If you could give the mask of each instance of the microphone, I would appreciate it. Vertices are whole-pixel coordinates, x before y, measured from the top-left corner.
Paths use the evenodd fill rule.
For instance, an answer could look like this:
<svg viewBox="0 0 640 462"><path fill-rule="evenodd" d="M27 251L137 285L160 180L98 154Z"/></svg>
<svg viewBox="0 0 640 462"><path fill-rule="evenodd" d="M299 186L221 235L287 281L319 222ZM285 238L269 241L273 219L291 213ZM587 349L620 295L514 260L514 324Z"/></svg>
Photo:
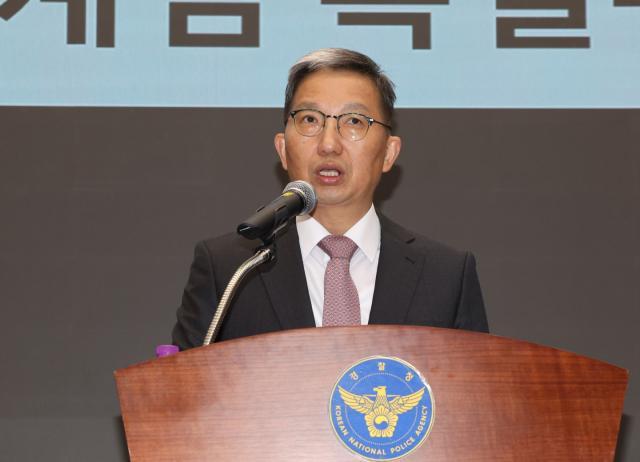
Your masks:
<svg viewBox="0 0 640 462"><path fill-rule="evenodd" d="M310 212L315 208L317 201L314 189L310 184L304 181L295 181L286 185L281 195L268 204L260 208L252 215L247 219L237 226L237 232L244 237L248 239L255 239L259 238L266 242L271 241L274 235L287 224L290 219L298 215L306 214Z"/></svg>

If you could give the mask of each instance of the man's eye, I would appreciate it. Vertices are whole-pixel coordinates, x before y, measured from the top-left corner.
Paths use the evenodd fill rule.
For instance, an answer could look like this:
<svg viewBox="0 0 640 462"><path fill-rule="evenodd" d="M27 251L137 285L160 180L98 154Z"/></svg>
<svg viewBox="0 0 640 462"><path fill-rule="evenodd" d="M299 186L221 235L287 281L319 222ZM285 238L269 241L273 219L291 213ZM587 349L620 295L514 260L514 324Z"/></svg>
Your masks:
<svg viewBox="0 0 640 462"><path fill-rule="evenodd" d="M318 121L317 117L312 115L303 115L302 119L302 123L309 124L316 124Z"/></svg>
<svg viewBox="0 0 640 462"><path fill-rule="evenodd" d="M349 126L356 126L364 124L364 123L362 119L356 116L348 116L344 118L346 119L344 123Z"/></svg>

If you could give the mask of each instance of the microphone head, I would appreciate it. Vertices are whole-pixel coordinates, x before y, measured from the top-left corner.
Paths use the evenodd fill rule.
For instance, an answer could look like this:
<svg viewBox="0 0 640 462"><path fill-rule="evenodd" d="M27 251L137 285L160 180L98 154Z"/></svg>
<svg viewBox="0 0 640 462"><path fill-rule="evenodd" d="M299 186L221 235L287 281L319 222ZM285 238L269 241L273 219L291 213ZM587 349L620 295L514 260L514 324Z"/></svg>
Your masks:
<svg viewBox="0 0 640 462"><path fill-rule="evenodd" d="M301 215L308 214L315 208L317 201L316 195L314 190L312 186L308 183L302 180L299 180L288 183L282 191L283 193L291 191L299 195L302 199L304 204L304 209L298 214Z"/></svg>

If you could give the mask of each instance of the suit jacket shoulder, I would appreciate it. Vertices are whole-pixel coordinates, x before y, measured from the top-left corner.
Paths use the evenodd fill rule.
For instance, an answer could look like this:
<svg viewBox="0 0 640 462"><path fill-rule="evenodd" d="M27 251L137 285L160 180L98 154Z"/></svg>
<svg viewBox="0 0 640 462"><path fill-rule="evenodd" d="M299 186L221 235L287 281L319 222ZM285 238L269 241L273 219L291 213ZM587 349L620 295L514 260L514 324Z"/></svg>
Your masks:
<svg viewBox="0 0 640 462"><path fill-rule="evenodd" d="M488 332L488 326L474 258L471 253L457 250L449 246L407 230L396 223L381 215L381 251L370 323L426 325L438 327L458 328Z"/></svg>
<svg viewBox="0 0 640 462"><path fill-rule="evenodd" d="M291 226L276 242L276 261L264 264L244 279L238 289L218 334L217 341L281 330L315 326L295 227ZM228 282L241 263L253 255L257 242L247 240L235 234L228 234L203 241L196 245L189 278L184 290L181 305L177 311L177 322L173 330L173 342L184 349L201 345L216 308Z"/></svg>

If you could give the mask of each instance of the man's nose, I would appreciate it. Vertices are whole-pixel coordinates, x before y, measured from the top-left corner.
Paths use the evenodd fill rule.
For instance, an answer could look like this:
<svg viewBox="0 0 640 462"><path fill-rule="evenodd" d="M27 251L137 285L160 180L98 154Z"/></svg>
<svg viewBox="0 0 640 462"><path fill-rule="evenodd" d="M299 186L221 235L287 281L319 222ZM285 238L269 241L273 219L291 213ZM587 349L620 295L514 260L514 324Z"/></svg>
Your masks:
<svg viewBox="0 0 640 462"><path fill-rule="evenodd" d="M342 150L341 136L338 131L338 121L333 117L327 117L325 121L324 127L320 134L320 138L318 147L319 153L324 155L331 154L340 154Z"/></svg>

